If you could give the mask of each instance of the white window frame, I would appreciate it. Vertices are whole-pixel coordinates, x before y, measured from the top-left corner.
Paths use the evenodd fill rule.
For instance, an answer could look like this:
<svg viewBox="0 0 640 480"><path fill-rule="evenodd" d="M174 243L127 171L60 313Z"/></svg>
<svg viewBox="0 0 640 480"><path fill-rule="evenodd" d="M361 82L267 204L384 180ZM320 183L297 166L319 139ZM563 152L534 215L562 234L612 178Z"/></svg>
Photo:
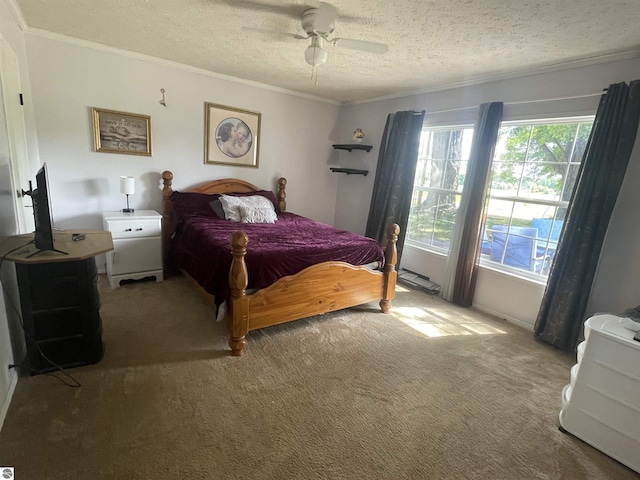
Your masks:
<svg viewBox="0 0 640 480"><path fill-rule="evenodd" d="M547 125L551 124L591 122L595 119L595 115L583 115L581 116L560 116L541 118L523 118L516 120L501 121L500 127ZM540 283L546 284L548 276L497 263L481 257L480 262L481 267L500 272L508 275L520 277ZM569 206L569 201L551 200L543 200L514 196L496 196L490 195L489 199L493 198L501 200L517 202L537 204L559 208L565 208ZM405 243L415 248L438 254L449 255L449 249L416 241L407 237ZM474 130L474 125L465 122L461 124L435 125L424 125L422 131L460 130L469 129ZM454 193L458 195L462 194L464 189L460 192L436 187L414 187L412 192L419 190L436 193ZM569 161L566 166L567 170L572 165L579 165L579 163ZM509 219L511 225L513 212ZM562 189L567 188L564 183Z"/></svg>

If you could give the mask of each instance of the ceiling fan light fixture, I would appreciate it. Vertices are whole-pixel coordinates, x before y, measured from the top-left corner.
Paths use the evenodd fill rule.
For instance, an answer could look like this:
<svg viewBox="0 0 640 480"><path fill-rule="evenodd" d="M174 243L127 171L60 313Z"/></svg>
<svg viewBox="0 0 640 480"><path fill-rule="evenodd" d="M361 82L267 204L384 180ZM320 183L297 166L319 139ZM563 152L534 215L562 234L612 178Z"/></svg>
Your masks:
<svg viewBox="0 0 640 480"><path fill-rule="evenodd" d="M305 51L305 62L314 67L325 64L328 57L328 53L324 49L317 47L313 46L309 46Z"/></svg>
<svg viewBox="0 0 640 480"><path fill-rule="evenodd" d="M314 67L325 64L327 60L328 56L328 52L322 48L322 38L318 37L314 37L311 44L305 51L305 62Z"/></svg>

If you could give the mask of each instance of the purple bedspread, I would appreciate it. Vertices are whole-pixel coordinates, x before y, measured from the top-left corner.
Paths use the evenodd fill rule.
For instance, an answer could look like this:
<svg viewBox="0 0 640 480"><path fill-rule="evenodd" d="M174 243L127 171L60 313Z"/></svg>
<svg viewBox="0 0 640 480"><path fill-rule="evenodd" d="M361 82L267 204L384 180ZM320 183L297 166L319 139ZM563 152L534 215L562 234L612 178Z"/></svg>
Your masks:
<svg viewBox="0 0 640 480"><path fill-rule="evenodd" d="M278 221L274 224L248 224L232 222L214 217L195 214L182 219L172 243L172 259L175 264L195 278L206 291L216 296L216 301L221 302L228 294L228 275L232 259L230 241L233 231L243 230L249 238L245 260L247 266L250 289L264 288L283 276L292 275L312 265L327 261L342 261L355 265L361 265L384 260L384 252L376 240L332 227L292 213L284 212L278 215Z"/></svg>

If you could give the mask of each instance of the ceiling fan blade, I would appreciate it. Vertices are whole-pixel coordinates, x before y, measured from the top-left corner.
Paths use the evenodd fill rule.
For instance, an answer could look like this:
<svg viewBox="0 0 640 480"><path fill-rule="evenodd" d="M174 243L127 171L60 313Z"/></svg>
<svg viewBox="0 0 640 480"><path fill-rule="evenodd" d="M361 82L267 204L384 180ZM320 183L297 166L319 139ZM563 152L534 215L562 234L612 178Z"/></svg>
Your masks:
<svg viewBox="0 0 640 480"><path fill-rule="evenodd" d="M226 4L237 8L249 10L261 13L271 13L284 15L292 19L298 20L302 15L306 7L302 5L274 5L256 0L221 0Z"/></svg>
<svg viewBox="0 0 640 480"><path fill-rule="evenodd" d="M327 33L331 33L333 23L337 15L337 10L332 4L321 2L316 12L316 16L313 22L314 29L316 32Z"/></svg>
<svg viewBox="0 0 640 480"><path fill-rule="evenodd" d="M371 53L379 54L383 54L387 52L389 48L387 44L380 43L367 41L358 40L343 38L334 38L331 43L340 47L355 50Z"/></svg>
<svg viewBox="0 0 640 480"><path fill-rule="evenodd" d="M259 34L267 36L275 40L296 39L304 39L309 38L296 34L294 34L277 30L267 29L266 28L250 27L244 26L240 28L244 31L259 33Z"/></svg>

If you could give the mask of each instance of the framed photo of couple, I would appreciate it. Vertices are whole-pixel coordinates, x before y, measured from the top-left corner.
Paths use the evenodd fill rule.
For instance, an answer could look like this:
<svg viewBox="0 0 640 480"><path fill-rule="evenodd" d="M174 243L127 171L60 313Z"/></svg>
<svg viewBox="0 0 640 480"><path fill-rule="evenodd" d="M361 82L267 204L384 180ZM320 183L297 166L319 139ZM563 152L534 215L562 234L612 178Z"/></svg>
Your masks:
<svg viewBox="0 0 640 480"><path fill-rule="evenodd" d="M205 103L205 164L216 164L251 167L258 168L259 152L261 113L210 103Z"/></svg>

